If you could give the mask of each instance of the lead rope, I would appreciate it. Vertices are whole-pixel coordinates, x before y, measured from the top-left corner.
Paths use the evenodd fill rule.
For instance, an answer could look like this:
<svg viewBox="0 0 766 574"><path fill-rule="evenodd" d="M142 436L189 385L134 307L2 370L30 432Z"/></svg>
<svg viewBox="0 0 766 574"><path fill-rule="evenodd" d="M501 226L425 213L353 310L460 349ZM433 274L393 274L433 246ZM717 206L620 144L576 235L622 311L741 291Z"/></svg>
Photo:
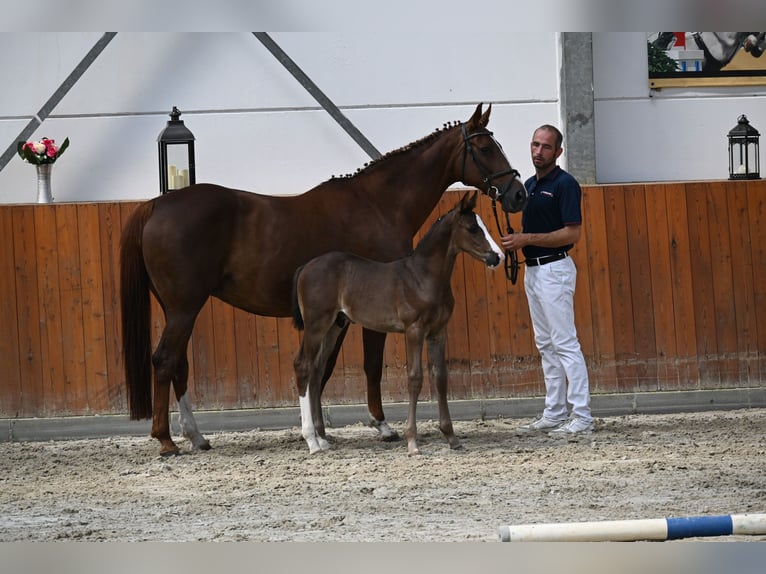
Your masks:
<svg viewBox="0 0 766 574"><path fill-rule="evenodd" d="M517 252L506 249L505 252L505 262L504 266L506 277L514 285L516 284L518 276L519 264ZM499 235L503 235L503 233L497 211L496 200L493 196L492 201L492 207ZM512 234L514 231L510 224L510 220L507 212L504 212L506 221L507 234Z"/></svg>

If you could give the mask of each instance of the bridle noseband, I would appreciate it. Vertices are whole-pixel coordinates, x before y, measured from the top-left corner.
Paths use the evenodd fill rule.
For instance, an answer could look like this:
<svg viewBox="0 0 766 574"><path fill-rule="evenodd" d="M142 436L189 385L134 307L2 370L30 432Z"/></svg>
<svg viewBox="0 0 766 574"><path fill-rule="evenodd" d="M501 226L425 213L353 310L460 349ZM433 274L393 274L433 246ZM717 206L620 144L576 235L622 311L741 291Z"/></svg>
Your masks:
<svg viewBox="0 0 766 574"><path fill-rule="evenodd" d="M500 199L502 195L500 191L496 186L492 184L493 180L510 174L515 178L519 178L520 174L517 170L511 167L508 169L493 173L489 173L477 159L473 147L470 142L471 139L480 136L486 136L490 137L497 147L502 150L501 145L493 138L493 132L486 130L482 130L469 134L467 132L465 123L461 123L461 129L464 145L462 167L461 181L465 181L465 170L467 159L469 154L482 179L482 184L486 185L486 189L481 189L487 196L494 200ZM493 189L494 193L490 194Z"/></svg>
<svg viewBox="0 0 766 574"><path fill-rule="evenodd" d="M520 174L516 169L512 168L493 173L488 173L477 159L470 141L472 138L483 135L489 136L498 148L502 149L490 130L483 130L468 134L465 123L461 123L461 130L464 144L461 181L465 182L465 169L467 158L469 154L482 179L482 184L486 185L486 189L481 189L492 201L492 207L499 234L503 235L497 211L496 202L502 199L502 192L491 182L500 177L510 174L515 178L519 178ZM516 251L506 249L504 266L507 279L515 286L518 276L519 263ZM506 234L515 233L511 226L508 213L504 211L506 222Z"/></svg>

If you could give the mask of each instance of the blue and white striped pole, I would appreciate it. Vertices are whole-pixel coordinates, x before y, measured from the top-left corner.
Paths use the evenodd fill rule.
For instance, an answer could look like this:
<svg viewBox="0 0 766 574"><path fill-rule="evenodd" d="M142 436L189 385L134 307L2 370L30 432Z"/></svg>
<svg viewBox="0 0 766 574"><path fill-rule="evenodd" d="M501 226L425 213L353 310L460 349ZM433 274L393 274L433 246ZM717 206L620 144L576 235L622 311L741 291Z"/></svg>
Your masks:
<svg viewBox="0 0 766 574"><path fill-rule="evenodd" d="M736 535L766 535L766 514L731 514L731 515L609 521L513 525L501 526L497 531L502 542L523 541L629 541L652 540L671 540L692 537L706 537Z"/></svg>

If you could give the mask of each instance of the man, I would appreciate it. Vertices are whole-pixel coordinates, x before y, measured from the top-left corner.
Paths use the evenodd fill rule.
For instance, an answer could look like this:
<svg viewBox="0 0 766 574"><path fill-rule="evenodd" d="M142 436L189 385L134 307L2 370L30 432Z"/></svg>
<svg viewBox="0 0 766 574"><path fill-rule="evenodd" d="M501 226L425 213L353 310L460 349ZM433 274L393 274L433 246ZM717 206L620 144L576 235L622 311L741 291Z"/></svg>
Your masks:
<svg viewBox="0 0 766 574"><path fill-rule="evenodd" d="M525 182L529 195L529 201L522 214L522 232L501 237L502 247L512 250L522 249L526 265L524 284L534 331L536 345L541 355L546 392L545 408L541 416L529 424L519 427L520 432L547 432L552 435L566 436L592 432L593 428L590 401L588 373L575 328L573 302L576 279L576 267L568 252L580 238L582 221L581 206L581 188L576 179L557 165L557 160L563 151L563 135L552 125L543 125L534 132L531 144L531 156L536 174ZM572 405L571 417L568 417L567 402Z"/></svg>

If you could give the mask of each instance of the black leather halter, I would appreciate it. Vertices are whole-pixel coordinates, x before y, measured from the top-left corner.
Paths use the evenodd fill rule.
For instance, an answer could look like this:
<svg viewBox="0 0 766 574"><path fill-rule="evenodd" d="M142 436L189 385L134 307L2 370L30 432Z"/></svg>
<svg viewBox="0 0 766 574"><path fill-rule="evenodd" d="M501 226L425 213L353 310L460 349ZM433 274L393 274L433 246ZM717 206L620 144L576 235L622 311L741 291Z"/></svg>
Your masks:
<svg viewBox="0 0 766 574"><path fill-rule="evenodd" d="M520 177L520 173L512 167L511 168L493 173L489 173L487 169L477 160L473 146L470 140L479 136L486 136L490 137L495 145L502 150L501 145L493 138L493 132L487 130L483 130L468 134L466 128L466 123L461 123L461 130L464 144L461 181L465 182L465 169L468 155L470 154L471 159L479 172L482 182L487 187L481 190L489 197L495 200L499 198L500 190L492 183L496 179L510 174L515 178Z"/></svg>
<svg viewBox="0 0 766 574"><path fill-rule="evenodd" d="M489 173L477 159L470 140L475 137L483 135L489 136L498 148L502 149L493 136L493 131L483 130L468 134L464 122L461 126L464 145L461 182L465 180L465 165L469 154L481 177L486 189L481 189L492 201L492 207L499 234L503 235L497 211L496 203L500 196L500 190L491 182L498 178L510 174L515 178L520 177L520 173L512 168L493 173ZM515 286L518 276L519 263L516 251L506 249L504 266L507 279ZM506 223L506 234L515 233L511 226L508 213L504 211Z"/></svg>

